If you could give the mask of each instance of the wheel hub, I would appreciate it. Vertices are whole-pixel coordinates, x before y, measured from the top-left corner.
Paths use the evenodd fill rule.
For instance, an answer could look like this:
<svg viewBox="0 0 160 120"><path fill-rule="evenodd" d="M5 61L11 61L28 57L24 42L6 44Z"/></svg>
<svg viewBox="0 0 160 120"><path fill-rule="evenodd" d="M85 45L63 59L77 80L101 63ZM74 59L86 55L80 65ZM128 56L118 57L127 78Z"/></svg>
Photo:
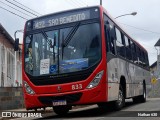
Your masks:
<svg viewBox="0 0 160 120"><path fill-rule="evenodd" d="M122 91L119 91L118 99L117 103L118 101L118 105L122 104L123 98L123 96Z"/></svg>

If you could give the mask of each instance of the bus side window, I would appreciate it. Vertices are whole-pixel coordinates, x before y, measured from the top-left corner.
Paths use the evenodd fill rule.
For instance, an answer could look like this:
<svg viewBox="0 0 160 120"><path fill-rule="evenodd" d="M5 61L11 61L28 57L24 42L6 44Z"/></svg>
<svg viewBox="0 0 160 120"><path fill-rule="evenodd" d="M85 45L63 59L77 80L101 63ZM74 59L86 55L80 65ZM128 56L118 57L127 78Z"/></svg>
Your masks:
<svg viewBox="0 0 160 120"><path fill-rule="evenodd" d="M143 65L142 63L143 67L146 67L145 58L145 54L143 50L142 52L142 59Z"/></svg>
<svg viewBox="0 0 160 120"><path fill-rule="evenodd" d="M110 32L109 22L107 21L105 25L105 31L106 45L106 50L107 52L111 52L111 47L110 43L111 39Z"/></svg>
<svg viewBox="0 0 160 120"><path fill-rule="evenodd" d="M146 67L149 68L149 62L148 57L148 53L145 53L145 59Z"/></svg>
<svg viewBox="0 0 160 120"><path fill-rule="evenodd" d="M141 63L140 62L140 50L138 46L136 46L137 58L137 64Z"/></svg>
<svg viewBox="0 0 160 120"><path fill-rule="evenodd" d="M140 65L143 66L143 53L141 48L140 51Z"/></svg>
<svg viewBox="0 0 160 120"><path fill-rule="evenodd" d="M114 25L113 24L106 15L104 15L105 27L105 31L106 45L106 51L111 53L114 54L115 54L115 44L114 46L115 32Z"/></svg>
<svg viewBox="0 0 160 120"><path fill-rule="evenodd" d="M131 44L131 48L133 56L133 58L132 58L134 63L137 63L137 55L136 51L137 53L135 43L132 42Z"/></svg>
<svg viewBox="0 0 160 120"><path fill-rule="evenodd" d="M116 42L116 46L117 54L125 58L126 57L125 54L125 49L124 40L122 39L122 35L121 31L117 28L116 29L116 39L117 37Z"/></svg>
<svg viewBox="0 0 160 120"><path fill-rule="evenodd" d="M130 39L129 39L125 36L124 36L126 48L126 58L131 61L132 61L132 57L131 46Z"/></svg>
<svg viewBox="0 0 160 120"><path fill-rule="evenodd" d="M110 34L111 38L110 42L111 46L111 52L114 54L116 54L116 42L115 44L116 37L115 28L112 24L112 27L110 24Z"/></svg>

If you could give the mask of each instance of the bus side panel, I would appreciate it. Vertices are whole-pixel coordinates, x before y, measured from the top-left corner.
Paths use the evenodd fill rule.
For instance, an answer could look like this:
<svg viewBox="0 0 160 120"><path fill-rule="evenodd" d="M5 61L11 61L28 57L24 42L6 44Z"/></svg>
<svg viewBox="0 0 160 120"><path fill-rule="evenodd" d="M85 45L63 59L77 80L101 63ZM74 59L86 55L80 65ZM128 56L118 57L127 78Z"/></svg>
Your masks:
<svg viewBox="0 0 160 120"><path fill-rule="evenodd" d="M119 59L115 58L115 56L109 53L107 53L107 62L108 60L107 66L108 74L107 72L108 76L108 101L110 101L117 100L118 98L119 85L117 75L117 68L118 60Z"/></svg>
<svg viewBox="0 0 160 120"><path fill-rule="evenodd" d="M133 64L132 64L126 60L123 59L119 57L118 62L119 60L118 69L118 76L119 82L120 84L120 80L124 80L126 84L126 91L124 91L126 95L126 98L129 97L133 96L132 95L132 82L134 78L135 75L134 68Z"/></svg>
<svg viewBox="0 0 160 120"><path fill-rule="evenodd" d="M147 70L143 68L138 66L138 65L132 63L127 60L120 58L118 60L118 80L120 80L122 76L125 78L126 84L126 98L128 98L141 95L143 94L143 82L144 80L147 85L148 83L150 74Z"/></svg>
<svg viewBox="0 0 160 120"><path fill-rule="evenodd" d="M144 94L143 93L143 82L144 80L146 85L148 86L150 83L150 72L147 70L135 65L135 80L133 82L133 96L136 96Z"/></svg>
<svg viewBox="0 0 160 120"><path fill-rule="evenodd" d="M124 79L126 82L126 97L132 97L132 93L133 89L132 84L132 80L134 79L135 71L134 73L133 69L134 71L133 64L130 63L125 60L118 58L112 58L112 59L108 61L108 72L109 70L108 74L109 88L108 92L109 96L109 101L117 100L118 98L119 85L121 77L124 77Z"/></svg>
<svg viewBox="0 0 160 120"><path fill-rule="evenodd" d="M134 97L135 96L142 95L143 93L143 80L145 80L146 84L150 84L148 83L150 76L149 71L146 70L132 63L121 58L116 58L115 56L108 53L107 57L108 59L108 64L107 62L108 68L108 94L109 96L108 101L110 101L117 100L118 96L119 84L122 77L124 77L124 79L126 82L126 98Z"/></svg>
<svg viewBox="0 0 160 120"><path fill-rule="evenodd" d="M118 79L120 80L122 76L124 76L126 83L126 98L128 98L141 95L143 94L143 82L144 80L146 84L150 84L148 82L150 77L149 77L150 75L149 71L148 71L145 69L141 67L126 60L119 58L118 61L119 61L118 64Z"/></svg>
<svg viewBox="0 0 160 120"><path fill-rule="evenodd" d="M140 67L139 67L135 65L135 80L133 82L133 96L137 96L141 94L143 94L139 92L142 91L142 84L139 83L143 81L142 75L143 71ZM141 90L140 91L140 89L141 89Z"/></svg>

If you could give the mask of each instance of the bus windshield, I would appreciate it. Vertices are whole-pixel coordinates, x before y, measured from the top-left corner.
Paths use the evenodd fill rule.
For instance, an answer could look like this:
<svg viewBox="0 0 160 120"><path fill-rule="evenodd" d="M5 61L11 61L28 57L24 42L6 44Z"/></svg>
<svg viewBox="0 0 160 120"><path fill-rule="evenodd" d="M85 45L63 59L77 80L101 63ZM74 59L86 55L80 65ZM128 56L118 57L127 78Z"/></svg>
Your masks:
<svg viewBox="0 0 160 120"><path fill-rule="evenodd" d="M74 30L75 34L71 33L75 26L49 31L42 31L38 33L34 34L30 34L25 37L25 71L29 74L33 76L48 75L53 75L65 73L75 72L83 70L88 68L92 66L98 62L101 58L101 52L100 27L99 23L92 23L88 24L79 25L76 30ZM64 47L64 43L65 41L65 44L67 40L67 44ZM71 37L68 41L66 37Z"/></svg>

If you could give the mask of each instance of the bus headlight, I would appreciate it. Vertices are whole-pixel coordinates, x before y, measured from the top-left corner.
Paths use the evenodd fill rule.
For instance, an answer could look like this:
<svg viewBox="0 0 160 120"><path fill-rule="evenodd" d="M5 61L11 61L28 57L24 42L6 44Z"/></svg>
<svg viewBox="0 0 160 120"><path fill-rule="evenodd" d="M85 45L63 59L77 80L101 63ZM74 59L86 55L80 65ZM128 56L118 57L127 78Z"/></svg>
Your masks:
<svg viewBox="0 0 160 120"><path fill-rule="evenodd" d="M103 72L105 71L102 71L98 73L95 77L90 83L87 87L89 89L97 86L99 83L103 75Z"/></svg>
<svg viewBox="0 0 160 120"><path fill-rule="evenodd" d="M25 80L24 82L24 87L27 93L32 95L36 93L31 89L31 88Z"/></svg>

